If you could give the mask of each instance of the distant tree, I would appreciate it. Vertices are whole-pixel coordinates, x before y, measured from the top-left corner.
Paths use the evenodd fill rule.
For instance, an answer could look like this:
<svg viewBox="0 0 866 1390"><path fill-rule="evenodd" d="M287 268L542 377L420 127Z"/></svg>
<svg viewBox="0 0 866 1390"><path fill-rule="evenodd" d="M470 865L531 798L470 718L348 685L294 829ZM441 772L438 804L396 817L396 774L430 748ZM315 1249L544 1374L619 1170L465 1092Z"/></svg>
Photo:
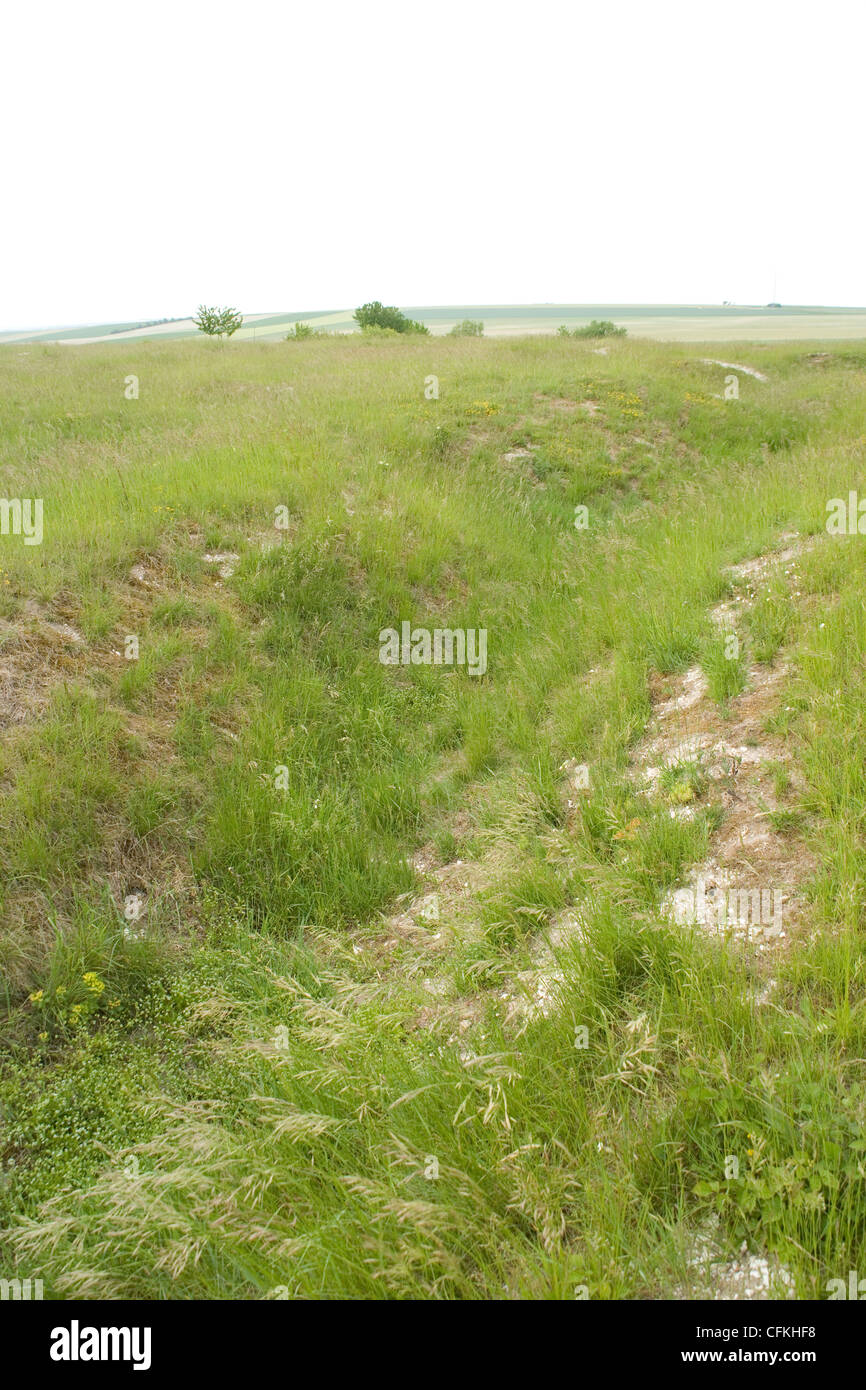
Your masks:
<svg viewBox="0 0 866 1390"><path fill-rule="evenodd" d="M362 330L374 329L387 329L400 333L413 333L428 334L429 330L423 323L409 319L395 306L384 306L380 301L372 301L356 309L353 316Z"/></svg>
<svg viewBox="0 0 866 1390"><path fill-rule="evenodd" d="M611 320L593 320L584 327L575 331L575 337L597 338L619 336L627 336L625 327L618 326Z"/></svg>
<svg viewBox="0 0 866 1390"><path fill-rule="evenodd" d="M587 338L591 339L626 335L626 328L617 326L613 321L605 320L592 320L586 325L569 330L566 325L560 325L557 331L560 336L578 338Z"/></svg>
<svg viewBox="0 0 866 1390"><path fill-rule="evenodd" d="M453 325L449 332L449 336L483 336L484 329L484 325L483 321L476 321L469 319L465 319Z"/></svg>
<svg viewBox="0 0 866 1390"><path fill-rule="evenodd" d="M400 331L402 324L406 321L405 317L398 308L385 306L379 301L373 301L356 308L353 317L361 328L389 328L395 331Z"/></svg>
<svg viewBox="0 0 866 1390"><path fill-rule="evenodd" d="M243 324L243 315L238 311L232 308L209 307L201 305L193 317L193 321L199 330L209 336L228 337L232 336Z"/></svg>

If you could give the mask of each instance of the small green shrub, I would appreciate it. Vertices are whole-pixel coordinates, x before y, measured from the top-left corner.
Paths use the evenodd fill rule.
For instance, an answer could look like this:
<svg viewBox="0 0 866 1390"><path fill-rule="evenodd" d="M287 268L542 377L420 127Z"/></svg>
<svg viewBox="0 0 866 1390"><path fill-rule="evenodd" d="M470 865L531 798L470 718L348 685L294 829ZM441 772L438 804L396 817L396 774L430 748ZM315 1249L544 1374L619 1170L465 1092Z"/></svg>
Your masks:
<svg viewBox="0 0 866 1390"><path fill-rule="evenodd" d="M232 336L243 324L243 317L240 312L232 308L224 308L210 307L201 305L192 319L199 331L209 336L228 337Z"/></svg>
<svg viewBox="0 0 866 1390"><path fill-rule="evenodd" d="M353 316L362 330L377 329L393 330L398 333L429 334L429 329L421 323L410 319L394 306L385 306L379 301L372 301L356 309Z"/></svg>
<svg viewBox="0 0 866 1390"><path fill-rule="evenodd" d="M292 324L292 327L286 335L285 341L293 341L299 339L305 339L313 337L320 337L326 335L320 330L316 330L310 325L301 321Z"/></svg>
<svg viewBox="0 0 866 1390"><path fill-rule="evenodd" d="M627 331L624 327L619 327L611 320L592 320L586 325L569 330L566 325L560 325L557 331L559 336L575 338L592 339L621 336L625 336Z"/></svg>

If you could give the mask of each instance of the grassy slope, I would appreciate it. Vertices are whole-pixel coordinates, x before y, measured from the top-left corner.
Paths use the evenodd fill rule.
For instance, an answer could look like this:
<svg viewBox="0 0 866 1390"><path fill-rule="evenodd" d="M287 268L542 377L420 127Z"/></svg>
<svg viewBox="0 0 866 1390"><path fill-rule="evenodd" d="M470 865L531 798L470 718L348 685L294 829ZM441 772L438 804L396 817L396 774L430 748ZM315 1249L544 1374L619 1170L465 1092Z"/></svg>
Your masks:
<svg viewBox="0 0 866 1390"><path fill-rule="evenodd" d="M724 351L769 373L768 384L741 377L739 403L719 401L723 374L679 348L616 341L603 356L580 343L541 340L134 345L117 348L0 353L3 494L44 497L46 539L38 549L0 538L1 641L17 711L0 762L7 1049L0 1084L6 1267L63 1292L162 1297L359 1296L638 1296L670 1293L683 1278L683 1241L717 1208L725 1240L781 1253L805 1295L862 1262L864 1212L863 771L863 550L857 537L822 545L804 562L808 589L784 610L773 640L792 660L791 686L777 716L808 778L800 811L823 864L812 889L812 926L777 963L773 1007L755 1006L753 959L660 921L658 898L705 849L718 807L677 822L637 793L625 773L629 750L648 719L653 673L677 672L708 649L707 607L725 593L724 564L768 548L785 529L822 532L826 499L857 487L863 447L866 352L853 346L816 365L803 345ZM412 850L427 843L440 858L487 865L471 918L435 964L448 992L477 1002L463 1051L448 1028L418 1027L430 964L378 925L397 896L413 888ZM547 919L588 894L594 912L589 945L572 947L558 1008L516 1036L496 1002ZM489 674L379 665L377 632L406 618L420 625L488 628ZM566 808L558 767L568 757L590 765L591 791L577 816ZM145 931L125 931L121 904L134 890L147 895ZM729 1153L742 1154L743 1178L716 1189ZM232 551L241 557L229 580L203 554ZM636 1055L632 1024L646 1016L651 1041ZM123 660L125 635L139 636L139 661ZM124 400L127 373L139 375L140 399ZM424 400L427 374L440 377L440 400ZM590 506L589 530L573 528L576 505ZM273 529L276 507L288 507L289 530ZM287 791L274 790L275 767L289 768ZM591 398L597 414L562 406Z"/></svg>

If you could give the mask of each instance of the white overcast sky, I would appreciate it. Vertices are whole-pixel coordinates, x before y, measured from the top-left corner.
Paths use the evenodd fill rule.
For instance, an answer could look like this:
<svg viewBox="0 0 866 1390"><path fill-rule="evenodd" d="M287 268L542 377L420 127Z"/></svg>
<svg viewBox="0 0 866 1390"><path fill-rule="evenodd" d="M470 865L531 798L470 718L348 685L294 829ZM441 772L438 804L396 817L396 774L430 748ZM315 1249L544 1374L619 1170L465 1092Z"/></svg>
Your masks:
<svg viewBox="0 0 866 1390"><path fill-rule="evenodd" d="M453 0L278 0L169 0L10 0L0 21L2 162L0 329L181 316L202 302L234 305L247 312L344 308L372 298L402 305L561 302L766 302L774 295L786 303L866 306L864 99L866 9L861 1L709 0L573 0L569 3Z"/></svg>

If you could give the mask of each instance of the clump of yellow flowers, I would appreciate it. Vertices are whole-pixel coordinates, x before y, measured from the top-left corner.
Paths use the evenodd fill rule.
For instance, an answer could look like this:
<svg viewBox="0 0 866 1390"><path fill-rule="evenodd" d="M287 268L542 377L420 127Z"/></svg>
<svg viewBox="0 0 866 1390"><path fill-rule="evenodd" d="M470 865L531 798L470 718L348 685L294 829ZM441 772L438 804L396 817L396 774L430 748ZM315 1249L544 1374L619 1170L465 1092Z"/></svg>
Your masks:
<svg viewBox="0 0 866 1390"><path fill-rule="evenodd" d="M69 998L70 988L64 985L58 985L53 990L40 988L31 992L28 997L30 1003L61 1027L78 1027L99 1010L107 983L94 971L86 971L81 977L81 986L72 990L73 998ZM41 1041L47 1041L48 1032L44 1030L38 1034Z"/></svg>

